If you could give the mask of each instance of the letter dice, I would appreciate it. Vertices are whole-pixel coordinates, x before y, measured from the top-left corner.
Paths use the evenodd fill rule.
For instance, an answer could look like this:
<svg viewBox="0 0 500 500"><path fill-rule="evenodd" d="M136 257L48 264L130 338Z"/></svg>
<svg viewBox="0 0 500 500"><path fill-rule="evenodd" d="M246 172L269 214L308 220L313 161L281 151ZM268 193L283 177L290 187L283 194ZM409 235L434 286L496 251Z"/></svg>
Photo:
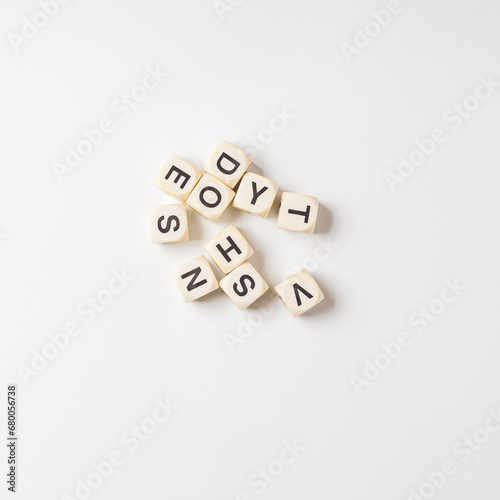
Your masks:
<svg viewBox="0 0 500 500"><path fill-rule="evenodd" d="M306 233L313 233L317 219L319 206L317 198L306 195L294 193L283 192L278 217L277 228Z"/></svg>
<svg viewBox="0 0 500 500"><path fill-rule="evenodd" d="M234 225L230 225L207 243L203 246L224 274L231 272L235 268L247 260L254 252L252 248L240 232Z"/></svg>
<svg viewBox="0 0 500 500"><path fill-rule="evenodd" d="M241 149L226 141L222 141L215 149L206 165L204 166L204 170L224 183L231 188L235 186L246 170L251 162L251 160Z"/></svg>
<svg viewBox="0 0 500 500"><path fill-rule="evenodd" d="M278 189L278 184L269 179L252 172L247 172L243 177L237 191L233 204L234 207L263 217L267 217L276 196Z"/></svg>
<svg viewBox="0 0 500 500"><path fill-rule="evenodd" d="M305 269L301 269L300 271L275 287L277 293L283 301L286 306L294 317L298 316L313 308L324 299L324 295L316 282L310 273Z"/></svg>
<svg viewBox="0 0 500 500"><path fill-rule="evenodd" d="M254 302L270 288L262 277L250 263L246 262L237 267L220 281L220 286L222 289L236 305L241 311Z"/></svg>
<svg viewBox="0 0 500 500"><path fill-rule="evenodd" d="M190 261L179 266L172 270L172 274L175 281L180 290L183 297L186 302L191 302L213 291L219 287L217 280L208 261L205 256L202 255Z"/></svg>
<svg viewBox="0 0 500 500"><path fill-rule="evenodd" d="M198 181L203 175L202 171L198 169L185 160L175 155L171 155L163 166L155 183L156 186L172 196L183 202L186 200Z"/></svg>
<svg viewBox="0 0 500 500"><path fill-rule="evenodd" d="M186 209L183 204L170 204L168 205L155 206L151 208L151 235L153 243L166 243L184 241L188 241L188 225Z"/></svg>
<svg viewBox="0 0 500 500"><path fill-rule="evenodd" d="M186 202L193 209L211 221L216 222L231 202L235 194L233 190L211 175L205 173L189 196Z"/></svg>

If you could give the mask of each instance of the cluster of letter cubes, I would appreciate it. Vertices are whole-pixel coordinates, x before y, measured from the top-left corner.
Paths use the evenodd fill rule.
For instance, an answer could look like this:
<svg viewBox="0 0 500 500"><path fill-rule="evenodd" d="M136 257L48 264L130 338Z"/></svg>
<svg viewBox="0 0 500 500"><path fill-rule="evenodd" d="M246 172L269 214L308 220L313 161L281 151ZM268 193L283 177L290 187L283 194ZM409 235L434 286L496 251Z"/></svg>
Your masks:
<svg viewBox="0 0 500 500"><path fill-rule="evenodd" d="M168 243L188 240L188 222L185 204L209 220L216 222L232 201L234 207L262 217L267 217L278 191L278 185L270 179L251 172L246 172L251 160L241 149L223 140L215 149L202 172L185 160L172 154L165 163L155 184L161 189L181 202L153 207L151 217L151 233L153 243ZM244 309L254 302L270 288L259 272L246 260L255 252L235 225L231 225L203 246L225 276L219 283L206 257L202 255L175 268L172 274L186 302L196 300L220 287L240 309ZM318 200L314 197L301 194L283 192L278 217L278 228L307 233L314 231L318 213ZM323 293L309 272L303 269L274 288L292 314L297 316L309 310L323 300ZM239 183L237 193L232 189Z"/></svg>

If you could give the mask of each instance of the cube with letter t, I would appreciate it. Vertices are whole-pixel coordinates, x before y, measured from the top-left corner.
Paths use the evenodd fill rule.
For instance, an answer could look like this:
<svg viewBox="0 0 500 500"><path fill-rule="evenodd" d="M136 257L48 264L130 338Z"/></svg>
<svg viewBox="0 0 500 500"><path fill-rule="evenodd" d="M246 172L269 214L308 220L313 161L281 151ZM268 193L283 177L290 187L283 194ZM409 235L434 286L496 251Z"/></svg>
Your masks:
<svg viewBox="0 0 500 500"><path fill-rule="evenodd" d="M319 205L317 198L311 196L295 193L283 192L278 217L277 228L306 233L313 233L317 221Z"/></svg>

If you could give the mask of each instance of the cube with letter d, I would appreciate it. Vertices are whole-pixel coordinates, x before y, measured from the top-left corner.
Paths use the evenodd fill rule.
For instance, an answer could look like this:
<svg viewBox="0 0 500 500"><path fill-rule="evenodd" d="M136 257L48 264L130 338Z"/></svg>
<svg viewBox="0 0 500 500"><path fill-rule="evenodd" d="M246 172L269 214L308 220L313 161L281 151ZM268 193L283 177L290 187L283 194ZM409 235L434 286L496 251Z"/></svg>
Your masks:
<svg viewBox="0 0 500 500"><path fill-rule="evenodd" d="M218 179L231 188L235 186L250 164L251 160L245 152L236 146L226 141L222 141L215 149L212 153L207 163L204 167L204 170Z"/></svg>

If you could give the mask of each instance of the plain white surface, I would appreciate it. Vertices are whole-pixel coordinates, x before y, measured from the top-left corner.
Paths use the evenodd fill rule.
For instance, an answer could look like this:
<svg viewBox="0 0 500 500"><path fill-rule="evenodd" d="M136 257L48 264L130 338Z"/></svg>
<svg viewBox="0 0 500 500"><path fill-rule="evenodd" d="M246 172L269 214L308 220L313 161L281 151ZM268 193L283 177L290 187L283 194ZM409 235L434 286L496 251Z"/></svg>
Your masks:
<svg viewBox="0 0 500 500"><path fill-rule="evenodd" d="M499 96L496 92L455 131L443 121L443 112L473 93L480 76L500 78L500 4L494 0L402 1L403 9L349 64L339 48L372 18L370 11L386 8L386 1L244 1L220 20L211 1L71 1L17 53L7 38L40 8L35 1L5 3L0 21L2 68L0 101L2 130L0 200L3 386L19 384L19 498L43 500L75 496L75 485L114 450L122 452L126 460L90 497L112 499L156 498L234 500L240 494L271 500L383 500L408 498L408 487L416 488L447 459L457 464L457 471L433 497L445 500L493 499L499 497L500 436L493 433L466 463L453 450L454 443L483 424L489 410L500 406L499 321ZM150 244L148 209L169 199L152 184L164 160L173 152L200 167L221 138L239 144L268 126L276 112L285 110L295 118L256 154L253 170L277 181L282 190L317 195L323 213L314 236L276 230L276 218L262 219L231 209L217 225L193 215L190 230L193 240L175 247ZM185 304L169 274L171 268L204 252L202 245L231 222L241 229L257 252L251 261L273 286L294 266L309 265L327 297L314 313L294 319L281 304L266 306L267 317L239 311L220 290L198 303ZM383 172L396 169L398 156L407 154L436 127L445 128L449 139L392 193ZM349 377L363 374L364 358L372 359L402 330L410 331L415 342L358 396ZM51 166L105 117L116 127L83 162L59 182ZM69 320L79 323L83 332L25 385L18 372ZM120 440L122 433L152 415L156 399L168 396L179 408L132 454ZM439 296L446 279L456 279L468 287L421 335L409 323L409 316ZM125 119L111 109L114 102L141 82L148 66L169 71L169 76ZM284 439L306 448L262 494L247 483L250 476L279 456ZM135 279L87 325L77 306L99 293L122 268ZM231 353L224 338L239 332L248 337ZM330 255L316 249L330 241L336 244ZM250 330L239 326L250 319L258 326Z"/></svg>

